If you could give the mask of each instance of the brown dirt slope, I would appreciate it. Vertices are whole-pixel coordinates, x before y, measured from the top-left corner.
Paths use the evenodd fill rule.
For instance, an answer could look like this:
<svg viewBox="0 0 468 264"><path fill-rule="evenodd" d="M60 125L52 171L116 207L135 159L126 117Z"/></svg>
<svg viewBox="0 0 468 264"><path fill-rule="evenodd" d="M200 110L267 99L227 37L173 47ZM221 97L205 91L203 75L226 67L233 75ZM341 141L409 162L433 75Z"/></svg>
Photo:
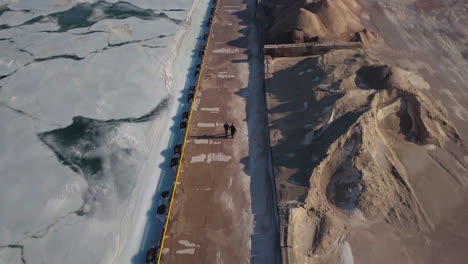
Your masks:
<svg viewBox="0 0 468 264"><path fill-rule="evenodd" d="M360 17L362 11L361 7L356 0L303 0L299 1L287 0L270 1L265 5L264 10L267 15L269 23L267 27L267 43L297 43L321 41L348 41L352 40L356 41L363 40L365 43L373 40L374 36L363 27Z"/></svg>
<svg viewBox="0 0 468 264"><path fill-rule="evenodd" d="M325 55L303 58L276 58L271 65L272 77L266 81L273 155L278 186L279 201L283 228L283 242L287 248L289 263L354 263L413 263L439 263L433 256L435 250L453 251L457 254L446 256L450 263L459 263L468 256L462 248L468 241L466 231L458 234L458 240L452 238L449 232L466 230L467 217L460 210L468 201L467 152L464 143L443 109L423 93L431 86L419 76L399 68L386 65L362 51L335 51ZM447 230L446 222L452 222L451 231Z"/></svg>
<svg viewBox="0 0 468 264"><path fill-rule="evenodd" d="M468 131L467 88L468 78L467 49L468 37L467 2L457 0L386 0L347 0L299 1L278 0L270 2L264 9L270 23L265 27L269 42L277 43L361 40L367 50L335 51L325 55L299 58L276 58L269 63L266 82L273 161L277 187L280 216L283 254L288 263L465 263L468 256L466 249L468 242L468 154L467 149Z"/></svg>

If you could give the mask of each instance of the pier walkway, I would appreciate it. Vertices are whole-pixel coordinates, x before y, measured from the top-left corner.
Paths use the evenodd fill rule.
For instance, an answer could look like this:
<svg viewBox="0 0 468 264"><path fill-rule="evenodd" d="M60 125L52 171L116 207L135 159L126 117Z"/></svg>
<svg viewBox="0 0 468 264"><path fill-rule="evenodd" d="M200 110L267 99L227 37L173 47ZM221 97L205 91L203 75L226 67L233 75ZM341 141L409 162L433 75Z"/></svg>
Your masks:
<svg viewBox="0 0 468 264"><path fill-rule="evenodd" d="M260 44L257 34L255 20L256 0L218 0L217 6L207 46L188 126L188 131L180 164L172 202L169 211L167 225L162 242L158 263L204 263L280 263L280 253L274 181L272 177L266 116L265 96L263 88L263 67ZM233 139L224 137L223 125L225 121L236 126L237 132Z"/></svg>

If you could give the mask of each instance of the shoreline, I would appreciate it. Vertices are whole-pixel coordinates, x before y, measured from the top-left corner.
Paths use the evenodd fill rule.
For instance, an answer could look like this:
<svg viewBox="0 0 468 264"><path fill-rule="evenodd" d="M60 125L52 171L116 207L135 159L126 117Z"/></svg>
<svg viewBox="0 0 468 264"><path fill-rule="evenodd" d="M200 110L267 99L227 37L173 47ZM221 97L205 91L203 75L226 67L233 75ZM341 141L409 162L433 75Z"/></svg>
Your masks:
<svg viewBox="0 0 468 264"><path fill-rule="evenodd" d="M155 131L159 131L161 126L166 136L155 135L155 139L160 137L164 138L168 135L168 140L163 142L158 142L158 145L167 144L167 147L157 148L155 149L162 149L163 153L154 153L157 167L157 171L162 171L157 180L151 180L151 184L146 183L141 187L147 191L145 196L139 200L148 201L146 206L138 208L141 213L135 214L130 213L127 217L131 217L140 223L132 226L142 226L144 220L144 227L137 232L142 235L130 235L134 242L127 242L126 245L140 245L134 250L126 249L119 254L124 256L122 261L119 257L120 263L142 263L144 256L149 248L157 245L162 233L164 223L159 222L162 220L160 216L156 214L156 207L165 201L160 196L163 191L170 189L173 184L174 172L168 165L168 158L166 153L172 150L174 145L178 143L182 137L178 128L182 112L186 110L187 106L185 102L185 93L193 80L190 71L199 60L195 57L194 59L196 48L202 39L202 34L207 16L208 12L209 0L195 0L185 20L188 22L184 26L185 30L181 29L176 35L175 40L177 44L172 46L171 50L172 58L165 63L164 72L165 80L164 85L166 89L172 97L171 100L172 107L167 110L173 113L173 118L167 120L167 124L164 125L159 122L154 122ZM183 80L174 76L174 72L181 73L186 72L187 78ZM149 168L148 175L154 175L154 169ZM147 186L155 186L155 191L153 191ZM162 154L163 158L157 158ZM128 232L134 232L131 228ZM181 49L185 53L180 53ZM188 65L186 61L191 61ZM187 47L182 49L181 46ZM166 129L170 127L169 131Z"/></svg>

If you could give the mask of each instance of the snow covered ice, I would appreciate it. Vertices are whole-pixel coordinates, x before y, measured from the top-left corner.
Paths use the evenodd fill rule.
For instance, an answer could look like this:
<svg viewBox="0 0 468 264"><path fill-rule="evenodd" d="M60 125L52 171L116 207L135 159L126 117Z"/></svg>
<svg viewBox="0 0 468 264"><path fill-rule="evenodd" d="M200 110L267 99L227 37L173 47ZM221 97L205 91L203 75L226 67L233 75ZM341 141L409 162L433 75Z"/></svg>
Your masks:
<svg viewBox="0 0 468 264"><path fill-rule="evenodd" d="M163 219L153 214L155 191L169 187L170 179L160 179L171 172L165 172L163 153L178 136L169 129L177 121L176 114L181 111L179 99L188 83L189 69L208 5L208 0L136 0L128 2L120 1L62 0L2 0L0 6L0 142L0 263L141 263L142 252L158 240Z"/></svg>

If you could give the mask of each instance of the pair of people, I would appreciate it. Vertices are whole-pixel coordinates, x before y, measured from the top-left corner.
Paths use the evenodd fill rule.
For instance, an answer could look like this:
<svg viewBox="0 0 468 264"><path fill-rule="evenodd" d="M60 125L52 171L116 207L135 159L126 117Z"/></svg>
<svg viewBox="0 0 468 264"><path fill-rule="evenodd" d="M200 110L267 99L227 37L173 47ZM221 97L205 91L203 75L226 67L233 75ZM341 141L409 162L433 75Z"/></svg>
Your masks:
<svg viewBox="0 0 468 264"><path fill-rule="evenodd" d="M233 123L230 127L227 121L224 125L225 134L225 138L228 138L228 133L229 129L231 133L231 138L233 138L236 132L236 129Z"/></svg>

